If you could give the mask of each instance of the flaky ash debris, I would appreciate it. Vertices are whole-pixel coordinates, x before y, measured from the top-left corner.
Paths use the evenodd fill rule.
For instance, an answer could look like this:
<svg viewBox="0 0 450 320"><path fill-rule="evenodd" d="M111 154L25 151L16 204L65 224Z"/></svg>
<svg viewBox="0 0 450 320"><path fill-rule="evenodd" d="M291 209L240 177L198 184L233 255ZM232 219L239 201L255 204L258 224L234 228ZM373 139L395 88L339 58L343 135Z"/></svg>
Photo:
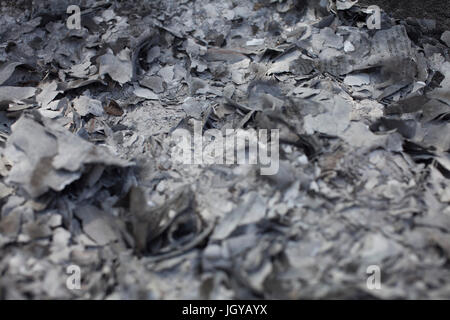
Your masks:
<svg viewBox="0 0 450 320"><path fill-rule="evenodd" d="M443 23L421 18L397 19L381 9L379 29L367 23L374 14L365 1L235 0L95 1L21 1L0 3L0 298L5 299L388 299L450 299L450 79L449 30L442 30ZM178 128L193 133L197 125L203 133L248 130L279 130L279 168L275 175L261 175L262 164L185 163L175 160L179 147L172 137ZM81 11L80 29L68 28L68 5L78 5ZM80 267L81 287L76 290L67 285L69 265ZM381 269L381 289L372 289L367 284L369 266ZM204 149L210 149L213 142L205 138Z"/></svg>

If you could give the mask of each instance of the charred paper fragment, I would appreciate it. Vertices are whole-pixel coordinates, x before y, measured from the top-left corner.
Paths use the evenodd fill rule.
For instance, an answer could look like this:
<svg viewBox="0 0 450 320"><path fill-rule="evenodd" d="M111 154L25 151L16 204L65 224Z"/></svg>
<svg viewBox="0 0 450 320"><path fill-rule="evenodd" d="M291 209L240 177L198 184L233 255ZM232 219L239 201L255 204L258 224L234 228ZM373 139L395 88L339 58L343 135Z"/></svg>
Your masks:
<svg viewBox="0 0 450 320"><path fill-rule="evenodd" d="M131 80L133 73L132 64L129 55L126 51L122 51L120 56L116 56L111 53L107 53L104 55L98 58L99 68L99 75L101 76L108 73L112 80L117 81L121 85L125 84Z"/></svg>
<svg viewBox="0 0 450 320"><path fill-rule="evenodd" d="M23 63L17 62L11 62L9 63L4 63L0 68L0 85L1 85L6 81L7 81L12 74L13 74L16 67L22 64Z"/></svg>
<svg viewBox="0 0 450 320"><path fill-rule="evenodd" d="M0 88L0 105L13 102L19 102L31 97L35 95L36 89L37 88L29 87L17 87L3 86L1 87Z"/></svg>
<svg viewBox="0 0 450 320"><path fill-rule="evenodd" d="M448 31L446 31L442 34L441 39L447 46L448 47L450 47L450 31L446 30Z"/></svg>
<svg viewBox="0 0 450 320"><path fill-rule="evenodd" d="M109 216L108 214L91 205L88 205L77 208L75 215L80 219L82 224L83 230L97 245L102 246L120 239L120 231L114 217Z"/></svg>
<svg viewBox="0 0 450 320"><path fill-rule="evenodd" d="M124 111L123 110L115 100L110 99L106 105L103 108L107 114L113 115L118 117L123 115Z"/></svg>
<svg viewBox="0 0 450 320"><path fill-rule="evenodd" d="M13 164L7 180L24 188L32 197L37 197L51 189L59 192L81 176L86 165L92 163L117 166L127 166L128 162L112 156L108 151L87 142L47 119L41 118L34 114L24 114L12 127L12 134L8 140L5 155ZM77 153L76 161L71 157Z"/></svg>
<svg viewBox="0 0 450 320"><path fill-rule="evenodd" d="M73 102L74 109L77 111L80 116L85 116L89 114L96 116L101 116L104 112L102 106L101 101L94 99L91 98L87 96L83 95L75 99Z"/></svg>

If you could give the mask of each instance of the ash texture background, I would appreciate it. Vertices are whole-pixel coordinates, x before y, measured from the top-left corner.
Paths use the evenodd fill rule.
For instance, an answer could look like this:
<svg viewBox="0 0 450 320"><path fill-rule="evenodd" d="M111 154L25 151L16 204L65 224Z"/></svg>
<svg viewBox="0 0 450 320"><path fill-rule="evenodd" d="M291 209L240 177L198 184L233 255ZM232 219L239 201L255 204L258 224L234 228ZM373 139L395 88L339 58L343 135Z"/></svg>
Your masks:
<svg viewBox="0 0 450 320"><path fill-rule="evenodd" d="M73 1L18 1L0 2L0 299L446 299L450 298L450 91L448 9L443 2L396 1L396 6L373 0L383 8L379 30L368 29L367 20L372 14L364 1L257 0ZM280 170L273 176L261 176L261 165L185 164L176 159L181 148L171 139L177 127L191 131L198 122L203 130L280 129ZM71 4L81 6L81 29L68 29L66 8ZM370 265L381 269L381 289L375 291L366 285ZM69 265L80 268L81 288L74 291L67 286Z"/></svg>

